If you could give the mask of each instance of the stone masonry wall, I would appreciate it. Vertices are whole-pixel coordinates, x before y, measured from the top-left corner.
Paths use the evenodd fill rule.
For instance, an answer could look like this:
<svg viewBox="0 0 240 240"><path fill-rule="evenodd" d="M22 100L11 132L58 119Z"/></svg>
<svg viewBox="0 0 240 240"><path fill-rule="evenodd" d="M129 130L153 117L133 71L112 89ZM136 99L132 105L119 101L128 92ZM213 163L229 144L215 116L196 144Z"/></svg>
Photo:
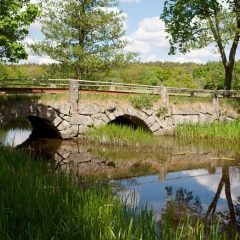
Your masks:
<svg viewBox="0 0 240 240"><path fill-rule="evenodd" d="M192 123L207 123L215 121L231 121L240 117L239 115L233 111L226 111L226 109L219 109L215 103L204 103L177 105L168 105L164 113L160 113L158 109L162 106L160 102L155 103L152 109L144 109L140 110L133 107L130 103L124 102L108 102L82 101L78 103L77 108L73 110L69 102L54 102L42 103L41 101L21 101L0 105L0 128L18 117L22 117L35 116L48 121L63 139L78 137L85 132L91 127L98 127L107 124L112 121L121 116L125 116L129 119L136 118L144 122L147 127L156 135L173 134L174 129L177 125L182 124L187 122Z"/></svg>

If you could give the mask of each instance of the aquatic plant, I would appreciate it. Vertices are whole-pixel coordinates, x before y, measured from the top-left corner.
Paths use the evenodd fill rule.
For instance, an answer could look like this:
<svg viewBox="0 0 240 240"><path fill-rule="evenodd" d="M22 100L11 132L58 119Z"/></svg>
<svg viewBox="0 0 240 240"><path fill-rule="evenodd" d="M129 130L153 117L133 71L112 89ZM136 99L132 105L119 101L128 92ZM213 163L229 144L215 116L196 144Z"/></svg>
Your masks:
<svg viewBox="0 0 240 240"><path fill-rule="evenodd" d="M91 141L104 144L120 145L131 146L142 146L146 145L151 146L149 145L154 146L158 145L159 141L158 137L152 135L152 133L146 131L140 128L134 129L130 127L122 125L109 124L98 128L93 128L88 131L85 135L85 138Z"/></svg>
<svg viewBox="0 0 240 240"><path fill-rule="evenodd" d="M235 142L240 142L240 121L238 120L239 121L229 122L217 122L206 124L185 124L177 126L175 130L175 136L186 139L206 139L218 141L225 141L232 142L237 143Z"/></svg>

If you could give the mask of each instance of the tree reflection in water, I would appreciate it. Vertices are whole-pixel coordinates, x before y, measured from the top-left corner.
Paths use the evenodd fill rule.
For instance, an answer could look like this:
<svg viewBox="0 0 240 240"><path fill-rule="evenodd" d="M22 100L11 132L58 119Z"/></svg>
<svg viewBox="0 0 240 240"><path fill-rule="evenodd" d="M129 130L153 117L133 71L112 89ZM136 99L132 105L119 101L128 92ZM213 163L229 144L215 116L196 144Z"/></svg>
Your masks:
<svg viewBox="0 0 240 240"><path fill-rule="evenodd" d="M229 167L222 167L222 176L218 186L217 190L213 199L206 212L203 211L203 207L200 199L198 195L194 196L192 191L188 191L188 190L184 188L180 188L176 190L174 197L174 193L173 188L174 187L170 186L165 187L166 192L169 199L170 199L167 204L165 211L167 211L174 203L176 217L181 218L187 215L190 216L195 216L199 217L204 220L206 224L210 224L213 219L217 217L220 223L223 224L227 228L234 229L240 232L240 195L237 200L238 201L233 202L231 192L230 178L229 171ZM217 204L221 194L224 187L225 189L225 194L229 211L223 212L216 212Z"/></svg>
<svg viewBox="0 0 240 240"><path fill-rule="evenodd" d="M239 201L240 197L238 197L238 201L234 205L231 194L231 189L230 180L229 175L230 177L229 171L229 167L223 167L222 170L222 177L218 185L218 188L216 193L205 215L205 221L208 222L210 218L210 216L213 216L216 210L217 205L219 198L224 186L225 186L225 194L227 201L229 212L225 213L219 213L217 214L220 219L220 221L226 223L226 225L228 225L232 226L240 232L240 213L239 209L240 203Z"/></svg>

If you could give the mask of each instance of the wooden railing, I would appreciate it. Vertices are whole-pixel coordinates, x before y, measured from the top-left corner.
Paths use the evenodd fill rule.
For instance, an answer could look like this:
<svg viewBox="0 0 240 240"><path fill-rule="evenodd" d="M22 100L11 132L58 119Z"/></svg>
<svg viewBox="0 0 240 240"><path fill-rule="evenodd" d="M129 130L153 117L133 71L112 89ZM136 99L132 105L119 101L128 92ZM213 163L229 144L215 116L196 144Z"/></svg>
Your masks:
<svg viewBox="0 0 240 240"><path fill-rule="evenodd" d="M90 90L99 91L114 92L123 93L146 94L161 94L163 87L167 91L168 95L173 95L206 97L215 95L220 97L223 96L228 95L233 98L240 98L240 91L232 90L229 91L219 90L191 89L192 88L179 88L159 86L144 85L136 84L122 83L114 82L92 81L86 80L64 79L49 79L45 80L41 79L42 80L34 79L0 79L0 93L2 88L47 88L64 89L68 89L70 81L75 81L79 83L79 90Z"/></svg>

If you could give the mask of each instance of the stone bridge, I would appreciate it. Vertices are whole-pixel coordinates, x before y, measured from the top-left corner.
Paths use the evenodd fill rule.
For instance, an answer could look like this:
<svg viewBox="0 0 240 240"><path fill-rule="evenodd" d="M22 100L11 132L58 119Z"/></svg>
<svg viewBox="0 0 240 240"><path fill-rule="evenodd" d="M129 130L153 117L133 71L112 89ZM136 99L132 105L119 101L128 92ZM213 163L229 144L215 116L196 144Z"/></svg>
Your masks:
<svg viewBox="0 0 240 240"><path fill-rule="evenodd" d="M29 119L33 127L32 137L36 136L52 138L54 137L66 139L77 138L92 127L97 127L111 123L124 124L132 125L135 128L140 127L152 132L155 135L166 135L173 134L174 129L178 124L182 124L187 122L192 123L203 123L212 122L217 120L221 121L225 120L229 121L239 117L236 113L224 110L219 108L217 99L213 99L213 103L202 103L192 104L172 105L162 99L156 102L151 109L136 109L129 102L123 101L91 101L84 100L78 101L78 92L74 95L70 95L69 101L55 101L43 102L39 100L25 100L1 103L0 108L0 129L19 117L25 117Z"/></svg>

